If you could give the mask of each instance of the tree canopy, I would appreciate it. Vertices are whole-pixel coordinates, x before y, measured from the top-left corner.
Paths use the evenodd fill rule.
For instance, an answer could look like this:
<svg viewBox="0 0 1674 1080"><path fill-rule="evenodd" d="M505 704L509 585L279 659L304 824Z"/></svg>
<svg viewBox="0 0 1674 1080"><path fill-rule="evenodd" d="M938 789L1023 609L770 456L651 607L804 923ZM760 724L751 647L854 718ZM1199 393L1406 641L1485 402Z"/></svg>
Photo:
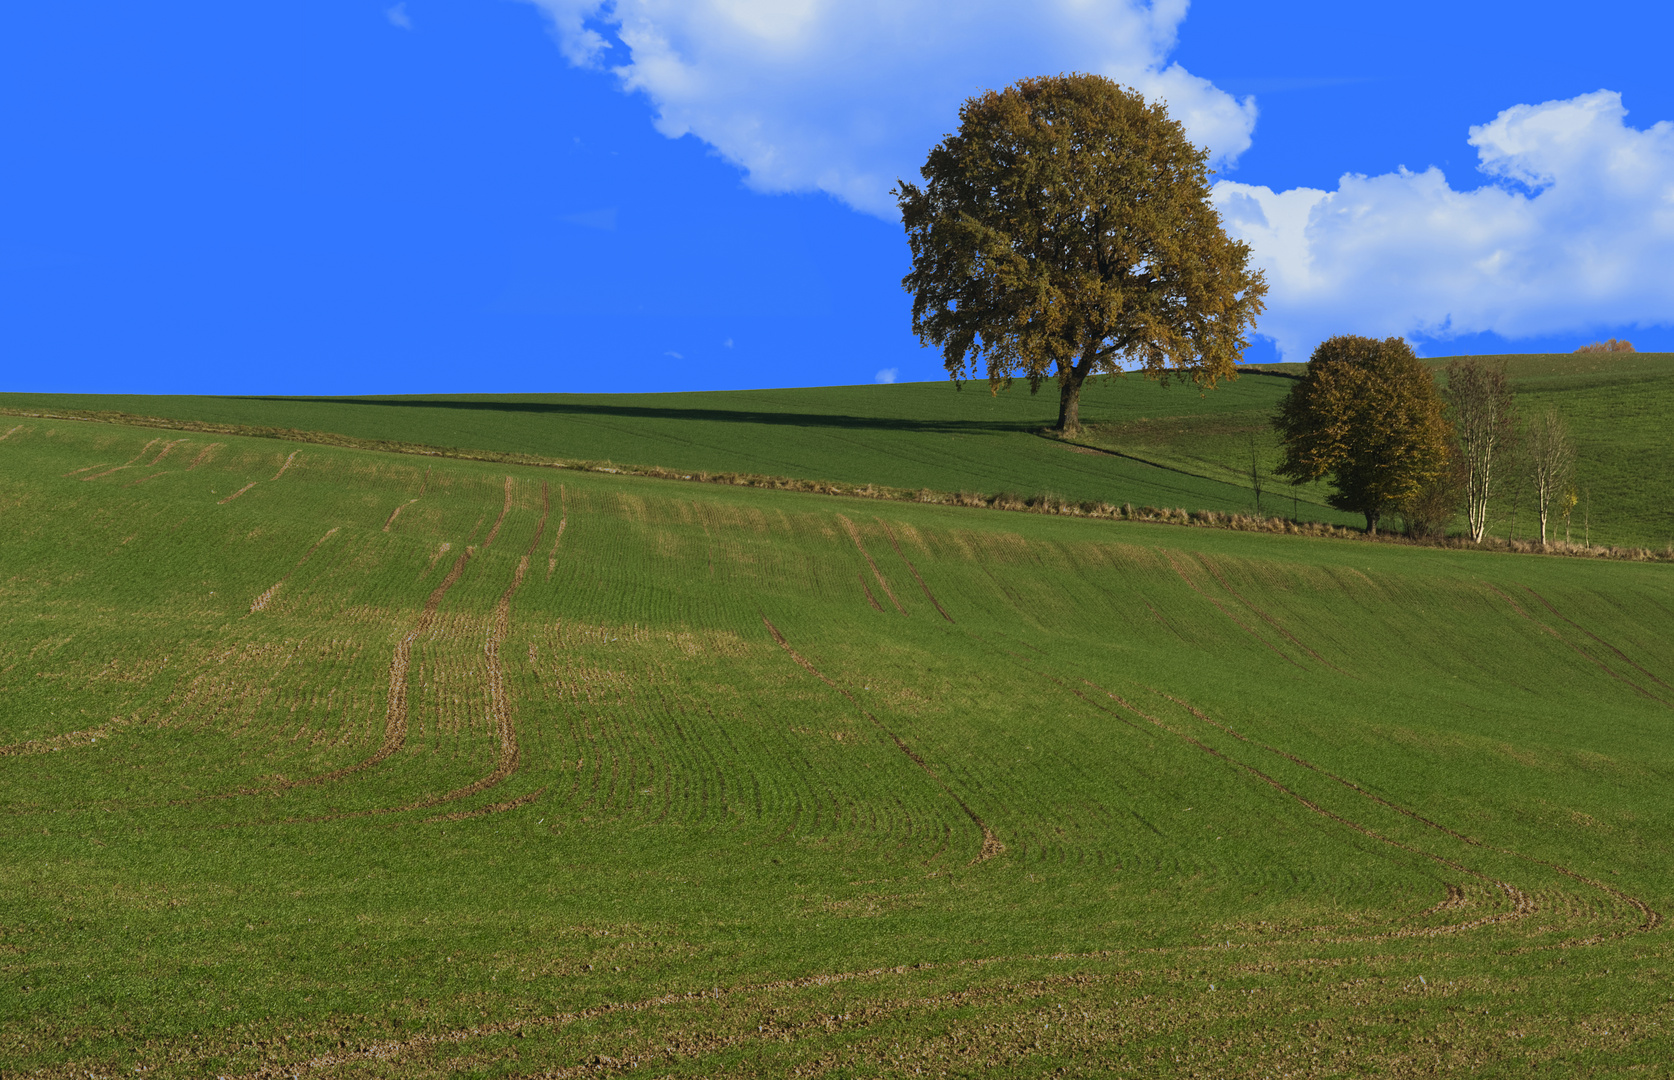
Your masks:
<svg viewBox="0 0 1674 1080"><path fill-rule="evenodd" d="M1153 377L1188 376L1203 387L1232 376L1266 292L1263 274L1249 269L1249 247L1228 237L1210 200L1206 151L1192 144L1165 107L1098 75L1033 78L969 99L961 109L959 131L931 150L923 169L924 187L902 181L896 191L914 262L902 285L914 295L912 327L924 343L942 348L946 368L955 379L983 370L993 391L1022 376L1034 391L1055 375L1060 387L1059 430L1071 434L1079 428L1079 392L1089 375L1122 371L1124 360Z"/></svg>
<svg viewBox="0 0 1674 1080"><path fill-rule="evenodd" d="M1283 458L1277 473L1300 483L1329 476L1335 491L1328 500L1336 508L1365 515L1368 531L1375 532L1380 517L1427 492L1450 468L1449 430L1431 374L1404 340L1394 337L1383 340L1345 335L1323 341L1312 355L1302 378L1282 401L1272 421L1281 441Z"/></svg>

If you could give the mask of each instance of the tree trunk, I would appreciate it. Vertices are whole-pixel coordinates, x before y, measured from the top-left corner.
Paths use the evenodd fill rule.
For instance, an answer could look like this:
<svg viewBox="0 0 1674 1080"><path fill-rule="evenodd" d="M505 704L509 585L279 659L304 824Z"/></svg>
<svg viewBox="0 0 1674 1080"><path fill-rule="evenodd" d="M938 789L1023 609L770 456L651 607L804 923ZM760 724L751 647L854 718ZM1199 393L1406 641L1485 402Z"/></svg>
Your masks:
<svg viewBox="0 0 1674 1080"><path fill-rule="evenodd" d="M1377 522L1381 515L1375 511L1364 511L1367 524L1367 533L1375 537Z"/></svg>
<svg viewBox="0 0 1674 1080"><path fill-rule="evenodd" d="M1092 367L1095 357L1095 347L1089 346L1079 362L1067 368L1060 368L1060 412L1057 429L1061 435L1074 435L1080 432L1079 413L1079 393Z"/></svg>

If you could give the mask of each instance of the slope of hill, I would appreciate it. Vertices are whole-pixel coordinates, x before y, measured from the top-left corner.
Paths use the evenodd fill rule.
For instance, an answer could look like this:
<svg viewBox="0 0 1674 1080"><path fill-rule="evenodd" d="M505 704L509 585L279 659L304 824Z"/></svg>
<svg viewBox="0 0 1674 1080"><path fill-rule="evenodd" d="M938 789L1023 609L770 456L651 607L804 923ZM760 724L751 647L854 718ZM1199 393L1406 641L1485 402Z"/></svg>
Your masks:
<svg viewBox="0 0 1674 1080"><path fill-rule="evenodd" d="M139 415L340 433L362 438L718 472L744 472L895 487L1061 497L1235 512L1256 509L1250 477L1252 451L1264 476L1279 457L1267 420L1300 365L1266 365L1205 394L1188 385L1164 387L1137 377L1089 385L1083 412L1089 425L1079 445L1120 455L1085 453L1040 435L1056 416L1051 394L1031 396L1022 385L995 397L978 383L958 393L945 383L679 394L568 395L479 395L330 399L292 399L0 394L0 409L117 411ZM1523 411L1555 407L1570 420L1580 449L1575 540L1663 548L1674 535L1674 354L1564 354L1483 358L1508 361ZM1360 520L1327 507L1324 485L1292 486L1267 479L1263 511L1351 526ZM1528 539L1536 526L1527 493L1512 483L1493 517L1493 534Z"/></svg>
<svg viewBox="0 0 1674 1080"><path fill-rule="evenodd" d="M1553 560L896 504L38 419L9 423L0 444L0 844L0 1063L7 1073L161 1075L721 1075L1410 1074L1447 1069L1551 1077L1661 1069L1669 1059L1670 723L1674 716L1674 582L1666 566Z"/></svg>

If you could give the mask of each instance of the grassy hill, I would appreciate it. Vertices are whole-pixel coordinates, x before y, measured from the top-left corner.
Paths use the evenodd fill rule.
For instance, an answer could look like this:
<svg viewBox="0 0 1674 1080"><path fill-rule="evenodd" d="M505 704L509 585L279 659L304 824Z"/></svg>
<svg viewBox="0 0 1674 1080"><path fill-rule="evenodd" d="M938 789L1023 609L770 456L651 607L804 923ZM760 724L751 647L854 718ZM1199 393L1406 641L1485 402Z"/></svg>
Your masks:
<svg viewBox="0 0 1674 1080"><path fill-rule="evenodd" d="M720 472L740 472L945 491L1057 495L1069 499L1240 512L1256 509L1250 478L1252 440L1264 475L1279 456L1266 421L1301 365L1269 365L1204 394L1189 385L1164 387L1137 377L1089 384L1083 409L1089 427L1078 448L1042 436L1057 414L1052 394L1031 396L1022 385L995 397L980 383L957 393L948 383L675 394L571 395L489 395L300 399L0 394L0 410L82 410L339 433L361 438ZM1674 535L1674 354L1568 354L1504 357L1525 410L1555 406L1571 421L1580 449L1580 483L1588 494L1592 542L1662 548ZM1291 486L1268 480L1264 512L1352 526L1361 519L1327 507L1325 485ZM1492 527L1495 535L1530 537L1535 521L1527 496L1510 487Z"/></svg>
<svg viewBox="0 0 1674 1080"><path fill-rule="evenodd" d="M1404 1075L1450 1069L1552 1078L1659 1070L1674 1056L1669 998L1674 676L1674 580L1663 565L1583 562L874 502L43 419L16 420L0 442L0 912L0 1066L7 1074L200 1076L653 1075ZM854 470L900 453L902 472L968 469L973 454L914 451L962 439L1003 461L1016 446L1083 461L1000 414L976 428L658 419L659 454L702 432L779 432L779 443L687 446L761 465L848 445ZM617 414L422 405L232 402L224 415L302 426L313 409L463 443L522 417L506 437L562 449L571 422L636 437ZM855 388L847 416L930 390ZM1177 390L1146 405L1211 401Z"/></svg>

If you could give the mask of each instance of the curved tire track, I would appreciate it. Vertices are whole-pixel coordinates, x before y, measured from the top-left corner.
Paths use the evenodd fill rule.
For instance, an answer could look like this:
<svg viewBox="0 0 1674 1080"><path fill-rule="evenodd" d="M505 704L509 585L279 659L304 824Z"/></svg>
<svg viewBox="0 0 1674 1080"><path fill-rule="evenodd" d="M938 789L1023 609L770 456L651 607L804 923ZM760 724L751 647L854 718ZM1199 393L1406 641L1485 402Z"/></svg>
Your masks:
<svg viewBox="0 0 1674 1080"><path fill-rule="evenodd" d="M762 621L777 644L797 663L823 682L843 695L878 731L891 739L899 750L924 772L943 792L955 801L981 832L982 842L978 855L970 862L974 865L1004 853L1007 847L986 823L927 763L917 752L861 705L846 688L825 675L793 648L776 626L763 614Z"/></svg>

